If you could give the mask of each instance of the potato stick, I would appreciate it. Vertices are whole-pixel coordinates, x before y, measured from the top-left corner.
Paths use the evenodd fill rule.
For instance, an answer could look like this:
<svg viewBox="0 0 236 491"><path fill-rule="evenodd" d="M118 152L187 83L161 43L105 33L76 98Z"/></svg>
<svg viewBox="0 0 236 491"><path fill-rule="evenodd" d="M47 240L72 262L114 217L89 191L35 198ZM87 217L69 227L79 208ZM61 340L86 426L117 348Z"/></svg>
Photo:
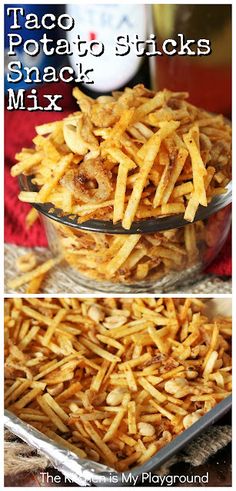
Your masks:
<svg viewBox="0 0 236 491"><path fill-rule="evenodd" d="M184 219L190 222L192 222L194 219L196 212L198 208L199 202L198 198L194 192L191 197L185 210Z"/></svg>
<svg viewBox="0 0 236 491"><path fill-rule="evenodd" d="M118 365L118 369L121 370L125 369L128 367L132 368L142 364L142 363L146 362L151 359L151 355L149 353L145 353L138 358L121 363Z"/></svg>
<svg viewBox="0 0 236 491"><path fill-rule="evenodd" d="M193 131L188 134L189 135L184 135L183 139L186 145L190 155L192 163L193 176L193 180L194 190L195 194L198 199L199 203L203 205L203 206L207 206L206 193L203 176L207 174L207 172L203 163L200 152L197 146L193 136Z"/></svg>
<svg viewBox="0 0 236 491"><path fill-rule="evenodd" d="M125 243L126 237L121 235L117 235L119 236L115 237L109 249L105 252L107 260L113 257Z"/></svg>
<svg viewBox="0 0 236 491"><path fill-rule="evenodd" d="M25 356L21 350L16 346L14 345L10 347L10 352L13 356L14 357L23 362L23 364L25 360Z"/></svg>
<svg viewBox="0 0 236 491"><path fill-rule="evenodd" d="M171 173L169 181L166 188L165 189L162 198L162 204L166 204L168 201L172 192L174 192L174 187L178 178L181 173L187 158L188 154L187 150L183 147L179 149L179 150L176 162L174 165L174 168Z"/></svg>
<svg viewBox="0 0 236 491"><path fill-rule="evenodd" d="M37 203L38 201L38 194L35 190L35 192L31 191L21 191L18 196L18 199L21 201L29 203Z"/></svg>
<svg viewBox="0 0 236 491"><path fill-rule="evenodd" d="M136 416L136 406L135 401L130 401L128 404L128 433L131 434L135 434L137 433Z"/></svg>
<svg viewBox="0 0 236 491"><path fill-rule="evenodd" d="M27 405L33 400L41 393L42 393L42 389L39 387L35 387L37 388L34 388L29 392L23 396L23 397L14 404L15 408L20 409L24 408Z"/></svg>
<svg viewBox="0 0 236 491"><path fill-rule="evenodd" d="M125 154L121 150L114 148L109 148L107 151L109 155L111 155L119 164L115 193L114 202L113 223L115 223L122 219L124 210L125 202L125 197L127 181L128 172L136 167L136 164Z"/></svg>
<svg viewBox="0 0 236 491"><path fill-rule="evenodd" d="M103 208L109 206L114 205L114 200L107 200L102 203L98 203L82 205L77 205L73 206L72 210L72 214L75 213L87 212L92 211Z"/></svg>
<svg viewBox="0 0 236 491"><path fill-rule="evenodd" d="M129 335L140 332L141 331L146 327L153 324L155 321L154 319L149 321L150 320L144 321L142 318L142 320L138 322L138 324L133 325L130 323L121 327L115 328L117 327L111 328L113 329L109 332L109 336L116 339L119 339L128 335ZM164 323L168 322L164 319L164 320L160 318L160 321L163 321Z"/></svg>
<svg viewBox="0 0 236 491"><path fill-rule="evenodd" d="M143 454L142 454L138 460L141 465L143 463L150 458L157 452L157 448L155 444L153 443L152 442Z"/></svg>
<svg viewBox="0 0 236 491"><path fill-rule="evenodd" d="M80 382L74 382L66 389L58 395L55 399L58 403L58 401L63 402L69 398L72 396L70 395L76 394L76 392L80 390L82 386Z"/></svg>
<svg viewBox="0 0 236 491"><path fill-rule="evenodd" d="M24 274L19 277L9 281L8 283L8 287L12 289L15 289L22 285L31 281L35 278L47 272L62 260L62 259L63 258L59 257L58 258L50 259L36 268L32 271L30 271Z"/></svg>
<svg viewBox="0 0 236 491"><path fill-rule="evenodd" d="M22 308L23 313L32 318L38 321L42 324L42 323L48 325L51 323L51 318L46 315L41 314L40 312L27 306L28 305L24 305ZM37 309L37 306L36 307Z"/></svg>
<svg viewBox="0 0 236 491"><path fill-rule="evenodd" d="M185 208L184 204L179 203L166 203L168 204L163 204L161 207L161 211L163 215L174 214L184 213L185 212Z"/></svg>
<svg viewBox="0 0 236 491"><path fill-rule="evenodd" d="M138 383L148 392L152 395L151 396L159 402L163 402L166 400L166 396L164 395L158 390L143 377L142 377L138 379Z"/></svg>
<svg viewBox="0 0 236 491"><path fill-rule="evenodd" d="M98 371L96 375L94 376L92 381L91 384L91 389L95 391L96 392L98 392L102 384L108 367L107 360L105 360L102 366Z"/></svg>
<svg viewBox="0 0 236 491"><path fill-rule="evenodd" d="M123 442L127 445L131 447L135 446L137 443L137 441L133 438L127 435L123 434L119 436L119 440Z"/></svg>
<svg viewBox="0 0 236 491"><path fill-rule="evenodd" d="M139 204L144 187L149 173L153 165L156 156L159 150L162 140L174 131L179 125L179 123L171 122L164 123L161 127L142 147L138 152L138 156L145 159L145 162L142 167L141 167L126 209L122 223L122 225L125 229L129 229L131 225Z"/></svg>
<svg viewBox="0 0 236 491"><path fill-rule="evenodd" d="M81 420L82 421L94 421L107 418L111 415L107 412L95 411L95 412L88 414L80 414L79 417Z"/></svg>
<svg viewBox="0 0 236 491"><path fill-rule="evenodd" d="M28 213L25 220L26 224L26 228L29 229L35 222L39 217L39 215L36 209L34 208L32 208Z"/></svg>
<svg viewBox="0 0 236 491"><path fill-rule="evenodd" d="M140 248L142 249L137 249L132 252L129 256L125 262L123 266L129 268L127 269L131 269L134 268L137 263L147 254L147 249L144 247Z"/></svg>
<svg viewBox="0 0 236 491"><path fill-rule="evenodd" d="M66 314L66 309L60 309L52 320L47 329L43 338L43 343L46 347L47 346L51 339L56 329L64 318Z"/></svg>
<svg viewBox="0 0 236 491"><path fill-rule="evenodd" d="M64 447L68 448L68 450L69 450L75 454L80 458L85 458L88 456L87 455L84 451L73 444L71 444L68 440L63 438L55 433L54 431L50 430L47 429L45 432L48 437L52 440L58 443Z"/></svg>
<svg viewBox="0 0 236 491"><path fill-rule="evenodd" d="M103 452L106 457L109 464L112 465L117 461L117 457L116 456L110 449L106 444L100 437L98 433L97 433L92 425L88 422L84 422L84 426L88 433L99 449Z"/></svg>
<svg viewBox="0 0 236 491"><path fill-rule="evenodd" d="M10 392L7 396L5 400L5 404L7 408L8 407L10 402L13 402L17 400L19 396L27 390L30 386L31 382L30 380L26 380L20 384L20 386L15 387L14 391Z"/></svg>
<svg viewBox="0 0 236 491"><path fill-rule="evenodd" d="M14 165L11 169L11 175L14 177L24 172L28 172L33 166L41 162L43 155L42 151L38 153L34 154L22 160L18 163Z"/></svg>
<svg viewBox="0 0 236 491"><path fill-rule="evenodd" d="M161 419L161 414L145 414L147 415L142 415L140 418L141 422L146 422L153 423L151 422L160 423Z"/></svg>
<svg viewBox="0 0 236 491"><path fill-rule="evenodd" d="M38 193L38 198L39 202L45 203L47 200L50 193L61 178L71 162L73 157L73 153L71 153L67 155L61 158L61 159L57 164L57 166L53 173L53 178L51 179L43 185Z"/></svg>
<svg viewBox="0 0 236 491"><path fill-rule="evenodd" d="M137 121L142 120L146 114L150 113L151 112L155 109L159 107L161 107L164 102L164 93L162 92L158 92L153 98L144 103L135 110L132 121L134 123Z"/></svg>
<svg viewBox="0 0 236 491"><path fill-rule="evenodd" d="M119 120L113 127L111 131L109 136L109 140L119 141L120 138L123 134L130 124L133 118L134 112L134 108L129 108L131 109L126 109L121 115Z"/></svg>
<svg viewBox="0 0 236 491"><path fill-rule="evenodd" d="M117 465L118 470L121 472L130 467L130 465L138 461L139 457L140 457L141 453L140 451L136 451L136 452L132 454L128 457L119 462Z"/></svg>
<svg viewBox="0 0 236 491"><path fill-rule="evenodd" d="M193 190L193 185L191 181L189 181L174 187L172 192L170 198L174 199L187 194L191 193Z"/></svg>
<svg viewBox="0 0 236 491"><path fill-rule="evenodd" d="M144 135L146 139L150 138L153 134L154 132L144 124L140 122L138 122L134 124L134 127L138 129L142 135Z"/></svg>
<svg viewBox="0 0 236 491"><path fill-rule="evenodd" d="M135 378L133 373L129 365L128 365L125 370L125 373L128 385L131 392L136 392L138 390Z"/></svg>
<svg viewBox="0 0 236 491"><path fill-rule="evenodd" d="M98 333L97 338L97 339L101 341L103 343L111 346L117 349L121 349L123 345L114 339L108 336L100 335Z"/></svg>
<svg viewBox="0 0 236 491"><path fill-rule="evenodd" d="M170 346L167 340L163 340L162 337L165 333L166 332L164 329L164 333L162 330L157 330L153 327L152 326L148 327L148 332L151 338L156 345L160 352L166 354L169 352L170 348Z"/></svg>
<svg viewBox="0 0 236 491"><path fill-rule="evenodd" d="M143 166L146 166L146 162L150 163L152 160L152 165L159 151L161 144L164 139L170 135L178 128L180 124L179 122L170 121L168 122L160 122L160 129L154 133L150 139L139 149L138 154L139 157L145 159Z"/></svg>
<svg viewBox="0 0 236 491"><path fill-rule="evenodd" d="M19 416L19 418L26 422L29 421L29 422L36 421L46 423L48 423L50 420L47 416L41 415L28 414L20 413Z"/></svg>
<svg viewBox="0 0 236 491"><path fill-rule="evenodd" d="M181 373L180 372L185 370L185 367L183 366L179 366L175 368L174 368L163 374L162 375L162 379L165 380L171 378L177 374Z"/></svg>
<svg viewBox="0 0 236 491"><path fill-rule="evenodd" d="M185 244L186 250L189 256L189 257L193 258L197 256L198 252L197 244L197 240L195 231L194 224L190 224L184 228L184 234Z"/></svg>
<svg viewBox="0 0 236 491"><path fill-rule="evenodd" d="M32 340L38 332L40 328L38 327L40 326L35 326L31 328L21 341L19 345L20 349L24 349Z"/></svg>
<svg viewBox="0 0 236 491"><path fill-rule="evenodd" d="M45 389L46 385L44 382L40 382L32 380L30 386L32 388L41 388L43 390Z"/></svg>
<svg viewBox="0 0 236 491"><path fill-rule="evenodd" d="M128 237L124 243L121 248L113 258L107 265L106 267L106 271L109 276L111 276L118 270L128 257L131 253L135 246L136 246L140 239L141 235L132 235Z"/></svg>
<svg viewBox="0 0 236 491"><path fill-rule="evenodd" d="M219 333L220 331L218 326L217 323L215 323L212 331L212 335L210 345L205 357L205 359L203 362L203 367L205 368L211 355L213 351L216 347L216 344L218 340Z"/></svg>
<svg viewBox="0 0 236 491"><path fill-rule="evenodd" d="M85 338L81 338L80 340L81 344L85 346L91 350L93 352L97 354L103 358L107 360L112 361L119 362L120 360L121 359L117 356L105 350L99 346Z"/></svg>
<svg viewBox="0 0 236 491"><path fill-rule="evenodd" d="M47 123L40 125L36 126L35 129L38 135L44 135L50 133L51 133L56 130L57 130L60 126L61 128L63 123L60 121L54 121L56 122Z"/></svg>
<svg viewBox="0 0 236 491"><path fill-rule="evenodd" d="M172 403L169 403L165 405L166 409L172 411L177 414L185 416L185 415L189 413L184 409Z"/></svg>
<svg viewBox="0 0 236 491"><path fill-rule="evenodd" d="M197 396L192 396L190 397L191 401L195 402L200 401L212 401L212 403L214 399L213 399L211 394L207 394L203 395Z"/></svg>
<svg viewBox="0 0 236 491"><path fill-rule="evenodd" d="M104 439L103 437L103 442L107 442L113 438L115 434L118 429L121 422L125 414L126 410L126 408L120 408L119 412L118 412L114 418L114 419L108 430L105 434Z"/></svg>
<svg viewBox="0 0 236 491"><path fill-rule="evenodd" d="M49 393L47 393L43 395L42 398L60 418L64 423L67 423L69 418L67 414L65 412L53 398Z"/></svg>
<svg viewBox="0 0 236 491"><path fill-rule="evenodd" d="M68 428L63 422L60 418L51 408L42 396L38 396L37 399L37 401L42 410L50 419L53 423L62 433L66 433L68 430Z"/></svg>
<svg viewBox="0 0 236 491"><path fill-rule="evenodd" d="M207 174L208 175L204 176L204 181L206 190L207 190L211 182L213 177L214 177L215 172L215 168L211 166L210 165L207 169Z"/></svg>
<svg viewBox="0 0 236 491"><path fill-rule="evenodd" d="M73 88L72 92L73 98L74 96L77 100L79 104L84 101L86 101L90 104L93 104L94 102L94 100L90 97L85 94L80 90L78 86L77 86Z"/></svg>
<svg viewBox="0 0 236 491"><path fill-rule="evenodd" d="M32 279L29 283L26 290L26 293L33 294L38 293L40 289L42 283L45 278L46 273L44 273Z"/></svg>
<svg viewBox="0 0 236 491"><path fill-rule="evenodd" d="M164 416L168 418L170 420L172 420L174 417L174 415L158 404L157 405L156 401L151 400L150 403L152 405Z"/></svg>
<svg viewBox="0 0 236 491"><path fill-rule="evenodd" d="M204 369L203 376L205 377L209 376L210 373L212 373L214 366L218 357L218 352L213 350L209 357Z"/></svg>
<svg viewBox="0 0 236 491"><path fill-rule="evenodd" d="M4 400L7 400L10 395L21 385L21 381L20 380L16 380L13 384L13 385L8 388L8 390L5 390L4 393Z"/></svg>
<svg viewBox="0 0 236 491"><path fill-rule="evenodd" d="M163 171L159 182L154 196L153 203L153 207L155 208L159 206L162 202L163 195L167 185L168 185L171 175L170 159L167 164L165 166Z"/></svg>
<svg viewBox="0 0 236 491"><path fill-rule="evenodd" d="M34 377L34 380L38 380L46 375L60 367L66 363L67 362L79 356L75 353L63 358L63 359L57 362L56 360L53 364L52 362L48 368L42 370L39 374Z"/></svg>

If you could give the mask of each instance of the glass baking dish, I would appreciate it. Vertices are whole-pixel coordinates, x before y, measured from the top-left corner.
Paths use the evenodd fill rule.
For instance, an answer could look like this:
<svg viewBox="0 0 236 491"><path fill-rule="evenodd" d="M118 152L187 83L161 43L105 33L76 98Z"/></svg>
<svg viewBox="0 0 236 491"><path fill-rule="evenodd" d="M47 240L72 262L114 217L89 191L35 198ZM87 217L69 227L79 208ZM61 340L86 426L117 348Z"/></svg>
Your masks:
<svg viewBox="0 0 236 491"><path fill-rule="evenodd" d="M196 422L156 453L156 454L143 464L123 473L114 471L113 469L98 463L78 458L75 454L52 440L28 424L22 421L8 410L5 411L4 422L5 427L33 447L37 449L48 457L52 464L59 470L69 479L81 486L126 486L131 483L137 477L137 484L141 484L142 476L146 473L153 473L157 472L161 465L168 461L174 455L203 431L223 416L230 410L232 403L232 397L228 396L203 416Z"/></svg>
<svg viewBox="0 0 236 491"><path fill-rule="evenodd" d="M231 207L232 191L230 182L226 193L214 197L210 204L206 207L199 206L193 223L186 222L182 215L169 216L144 220L133 223L131 229L127 231L120 225L114 225L109 221L92 220L78 223L78 217L74 215L66 215L49 203L41 204L33 203L39 213L44 224L50 249L55 256L61 255L67 268L67 274L75 281L88 289L117 293L160 292L176 287L184 282L191 282L196 274L202 271L209 265L219 252L225 241L229 232L231 223ZM25 191L31 191L35 190L30 176L20 175L20 188Z"/></svg>

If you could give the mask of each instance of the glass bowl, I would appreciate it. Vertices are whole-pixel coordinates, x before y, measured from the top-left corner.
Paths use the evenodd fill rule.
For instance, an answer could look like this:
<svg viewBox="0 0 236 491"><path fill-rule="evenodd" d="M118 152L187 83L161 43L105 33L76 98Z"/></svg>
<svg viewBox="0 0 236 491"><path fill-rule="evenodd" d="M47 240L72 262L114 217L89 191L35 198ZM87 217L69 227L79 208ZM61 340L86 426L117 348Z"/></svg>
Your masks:
<svg viewBox="0 0 236 491"><path fill-rule="evenodd" d="M66 272L77 283L89 289L115 293L161 292L187 282L193 282L196 274L204 270L216 256L222 247L230 230L231 220L231 212L232 188L230 183L225 194L215 196L207 207L199 206L194 222L190 223L183 219L183 215L169 216L133 222L131 229L126 231L120 224L113 225L111 221L90 220L82 223L77 223L78 217L74 215L66 215L49 203L33 205L40 214L45 227L49 245L53 255L62 255L67 267ZM30 177L21 175L20 180L20 186L22 190L31 191L35 190Z"/></svg>

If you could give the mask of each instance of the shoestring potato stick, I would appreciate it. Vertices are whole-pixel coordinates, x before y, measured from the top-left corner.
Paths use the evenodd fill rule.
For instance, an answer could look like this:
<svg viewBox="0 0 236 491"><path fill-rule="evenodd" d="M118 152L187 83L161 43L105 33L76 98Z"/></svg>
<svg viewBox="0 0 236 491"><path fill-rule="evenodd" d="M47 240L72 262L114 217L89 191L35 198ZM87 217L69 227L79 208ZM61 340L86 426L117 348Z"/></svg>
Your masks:
<svg viewBox="0 0 236 491"><path fill-rule="evenodd" d="M11 172L14 177L20 174L33 175L33 183L38 187L36 191L20 191L19 200L31 203L51 203L65 214L76 214L79 222L92 219L112 220L114 224L120 222L125 229L129 230L133 222L157 216L163 217L183 213L186 220L193 222L199 205L207 206L215 195L226 192L226 187L231 178L231 127L221 115L214 115L187 102L188 92L172 92L166 89L156 93L147 89L142 85L137 85L122 92L116 91L110 96L101 96L95 100L85 95L76 87L73 93L81 109L60 121L45 124L36 127L37 136L33 140L33 148L23 148L16 156L17 163L12 167ZM37 217L37 214L31 212L27 222L30 226ZM207 176L210 170L212 179L207 184Z"/></svg>
<svg viewBox="0 0 236 491"><path fill-rule="evenodd" d="M232 366L231 348L232 322L230 317L219 316L212 319L206 315L205 301L200 299L150 298L111 298L107 299L71 298L12 298L5 300L5 407L26 422L80 457L105 464L119 471L124 471L143 463L231 393L232 387Z"/></svg>

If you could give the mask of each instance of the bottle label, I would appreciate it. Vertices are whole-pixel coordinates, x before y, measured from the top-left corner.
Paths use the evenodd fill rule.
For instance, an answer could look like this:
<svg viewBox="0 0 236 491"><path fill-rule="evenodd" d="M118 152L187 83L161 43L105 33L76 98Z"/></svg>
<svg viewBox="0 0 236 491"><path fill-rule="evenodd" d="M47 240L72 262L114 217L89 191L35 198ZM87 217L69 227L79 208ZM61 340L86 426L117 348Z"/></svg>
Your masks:
<svg viewBox="0 0 236 491"><path fill-rule="evenodd" d="M135 40L135 36L139 35L140 39L145 41L147 24L146 19L146 5L93 5L68 5L65 11L75 19L76 27L71 31L67 32L68 41L72 42L78 33L81 40L88 41L97 40L103 42L106 50L100 57L96 57L88 53L85 57L81 58L75 53L70 58L70 62L73 68L76 69L76 63L83 62L83 68L88 69L94 68L93 74L94 84L89 85L89 89L99 92L108 92L124 86L135 76L139 69L143 59L142 57L137 57L133 50L125 56L116 56L115 51L117 36L124 36L129 35L130 41ZM124 52L124 48L120 48L120 52Z"/></svg>

